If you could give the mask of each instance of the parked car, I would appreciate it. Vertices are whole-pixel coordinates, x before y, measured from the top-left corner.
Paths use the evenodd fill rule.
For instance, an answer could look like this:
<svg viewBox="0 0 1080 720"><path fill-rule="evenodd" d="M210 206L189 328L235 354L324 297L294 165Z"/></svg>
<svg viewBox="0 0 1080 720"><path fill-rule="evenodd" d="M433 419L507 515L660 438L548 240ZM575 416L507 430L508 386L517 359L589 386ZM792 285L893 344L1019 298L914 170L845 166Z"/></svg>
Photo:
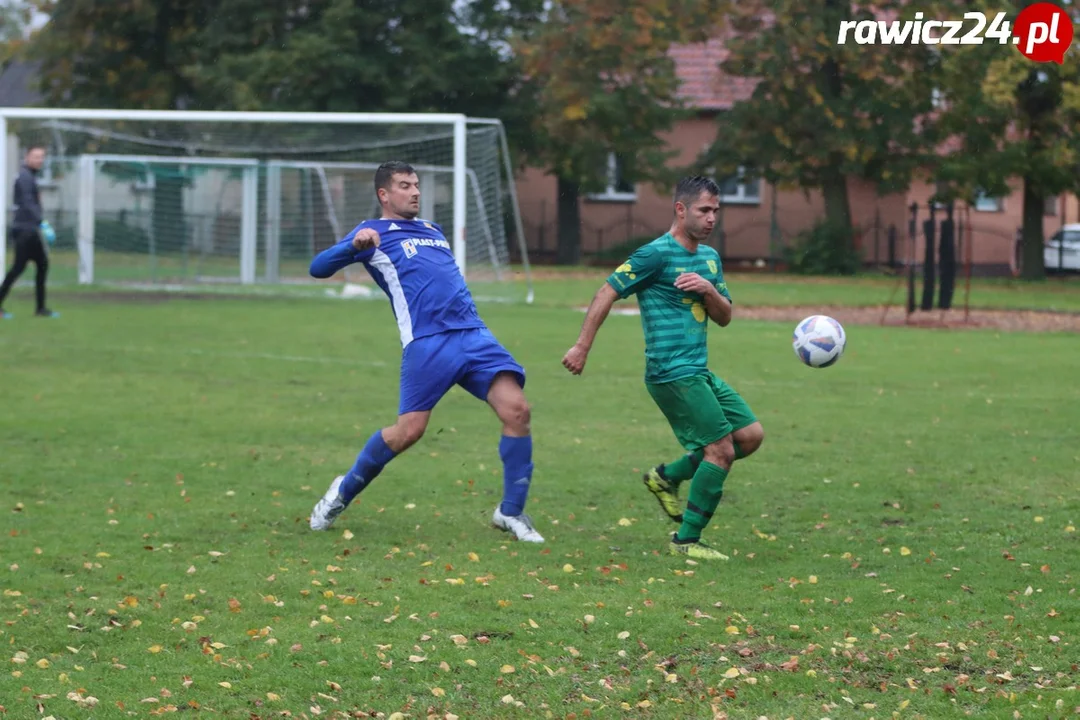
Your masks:
<svg viewBox="0 0 1080 720"><path fill-rule="evenodd" d="M1053 234L1044 247L1044 264L1047 270L1053 272L1080 272L1080 224L1067 224Z"/></svg>

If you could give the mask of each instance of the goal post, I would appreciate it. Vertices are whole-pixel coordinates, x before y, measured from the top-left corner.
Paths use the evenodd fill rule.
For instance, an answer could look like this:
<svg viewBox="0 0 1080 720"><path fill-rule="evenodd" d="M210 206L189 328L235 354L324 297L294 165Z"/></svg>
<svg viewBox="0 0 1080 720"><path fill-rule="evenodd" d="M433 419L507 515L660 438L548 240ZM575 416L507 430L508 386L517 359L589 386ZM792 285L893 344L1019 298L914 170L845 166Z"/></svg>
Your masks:
<svg viewBox="0 0 1080 720"><path fill-rule="evenodd" d="M532 283L505 132L499 120L470 118L461 114L317 113L98 110L0 107L0 177L10 209L13 176L29 144L43 144L48 150L47 166L39 178L45 215L58 231L54 265L61 276L80 283L153 285L215 282L242 285L314 282L305 273L312 254L334 243L355 224L376 212L372 174L381 162L395 158L415 166L422 179L422 216L440 224L451 243L456 262L478 298L533 300Z"/></svg>

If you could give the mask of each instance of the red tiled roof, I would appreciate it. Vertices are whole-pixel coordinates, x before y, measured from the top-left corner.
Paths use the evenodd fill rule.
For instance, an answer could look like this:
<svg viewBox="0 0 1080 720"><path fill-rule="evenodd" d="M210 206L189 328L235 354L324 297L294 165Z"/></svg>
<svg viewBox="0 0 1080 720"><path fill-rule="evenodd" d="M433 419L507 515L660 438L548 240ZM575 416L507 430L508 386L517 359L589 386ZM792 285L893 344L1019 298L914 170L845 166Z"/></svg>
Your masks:
<svg viewBox="0 0 1080 720"><path fill-rule="evenodd" d="M681 82L680 95L689 106L701 110L725 110L731 108L734 102L748 98L752 93L757 81L747 78L725 76L718 67L728 54L722 39L715 38L703 43L673 46L669 51L676 64L676 74Z"/></svg>

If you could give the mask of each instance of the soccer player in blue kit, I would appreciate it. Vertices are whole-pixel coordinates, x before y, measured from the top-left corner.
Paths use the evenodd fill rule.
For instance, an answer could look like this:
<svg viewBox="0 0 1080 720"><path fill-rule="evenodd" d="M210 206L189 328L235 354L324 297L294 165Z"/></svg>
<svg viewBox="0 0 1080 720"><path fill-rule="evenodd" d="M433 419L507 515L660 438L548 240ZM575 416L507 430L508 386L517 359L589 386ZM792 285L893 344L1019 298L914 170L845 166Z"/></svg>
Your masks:
<svg viewBox="0 0 1080 720"><path fill-rule="evenodd" d="M493 526L513 534L518 540L537 543L545 542L524 510L533 472L530 410L524 394L525 371L484 325L454 257L453 250L437 224L419 219L420 182L411 165L387 161L376 170L374 182L383 217L362 222L335 245L313 258L309 273L316 278L328 278L350 264L361 263L389 299L399 329L402 347L399 411L396 423L373 433L348 473L336 477L312 511L309 524L313 530L327 530L357 495L372 482L392 459L422 438L434 407L455 384L489 404L503 425L498 449L504 468L503 498L492 517Z"/></svg>

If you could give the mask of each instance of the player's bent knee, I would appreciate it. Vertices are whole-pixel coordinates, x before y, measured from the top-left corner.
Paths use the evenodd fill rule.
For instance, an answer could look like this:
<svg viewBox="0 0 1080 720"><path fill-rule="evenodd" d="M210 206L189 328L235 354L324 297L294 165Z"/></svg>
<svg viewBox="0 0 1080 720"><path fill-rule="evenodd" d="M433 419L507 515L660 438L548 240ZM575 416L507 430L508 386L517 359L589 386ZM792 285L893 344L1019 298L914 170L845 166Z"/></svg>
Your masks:
<svg viewBox="0 0 1080 720"><path fill-rule="evenodd" d="M529 432L531 423L531 409L524 395L505 404L501 409L499 413L500 419L507 428L514 431L518 434L526 434Z"/></svg>
<svg viewBox="0 0 1080 720"><path fill-rule="evenodd" d="M730 435L709 445L704 448L704 460L725 469L730 469L735 460L736 456L732 439Z"/></svg>
<svg viewBox="0 0 1080 720"><path fill-rule="evenodd" d="M403 416L398 419L394 433L396 442L394 444L400 446L394 450L399 452L410 447L419 441L423 436L426 430L427 424L427 418L422 416Z"/></svg>

